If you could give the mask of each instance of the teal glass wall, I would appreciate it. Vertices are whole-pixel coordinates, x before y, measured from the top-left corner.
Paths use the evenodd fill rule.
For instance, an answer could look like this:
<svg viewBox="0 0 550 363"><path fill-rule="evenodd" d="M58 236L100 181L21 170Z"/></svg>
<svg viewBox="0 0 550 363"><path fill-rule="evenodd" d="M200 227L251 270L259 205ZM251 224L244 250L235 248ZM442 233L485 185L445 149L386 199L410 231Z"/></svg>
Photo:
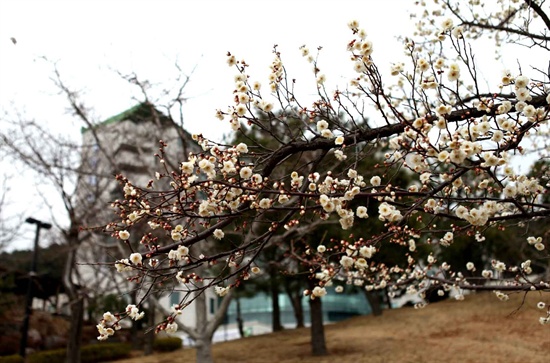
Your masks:
<svg viewBox="0 0 550 363"><path fill-rule="evenodd" d="M364 294L362 293L335 293L332 288L327 288L328 294L322 298L324 318L325 323L340 321L358 315L366 315L371 313L371 308ZM241 311L242 317L245 323L255 321L259 323L271 326L272 310L271 297L263 293L260 293L255 296L250 298L240 298ZM279 296L279 303L281 314L281 321L283 325L291 327L296 324L293 309L290 300L286 294L282 293ZM234 298L228 310L226 322L230 324L236 322L237 311L236 309L237 305ZM302 297L302 304L305 323L309 325L309 305L308 301L309 297Z"/></svg>

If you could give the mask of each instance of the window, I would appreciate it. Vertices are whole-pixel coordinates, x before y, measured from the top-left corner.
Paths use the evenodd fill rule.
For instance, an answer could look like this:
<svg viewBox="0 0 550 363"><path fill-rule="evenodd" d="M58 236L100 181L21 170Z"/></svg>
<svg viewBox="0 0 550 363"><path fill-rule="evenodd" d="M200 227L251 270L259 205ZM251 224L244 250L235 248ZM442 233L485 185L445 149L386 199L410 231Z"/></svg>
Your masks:
<svg viewBox="0 0 550 363"><path fill-rule="evenodd" d="M216 308L216 299L214 298L210 298L209 301L210 310L210 314L215 314Z"/></svg>
<svg viewBox="0 0 550 363"><path fill-rule="evenodd" d="M180 303L180 296L179 292L175 291L174 290L170 296L170 306L175 305Z"/></svg>

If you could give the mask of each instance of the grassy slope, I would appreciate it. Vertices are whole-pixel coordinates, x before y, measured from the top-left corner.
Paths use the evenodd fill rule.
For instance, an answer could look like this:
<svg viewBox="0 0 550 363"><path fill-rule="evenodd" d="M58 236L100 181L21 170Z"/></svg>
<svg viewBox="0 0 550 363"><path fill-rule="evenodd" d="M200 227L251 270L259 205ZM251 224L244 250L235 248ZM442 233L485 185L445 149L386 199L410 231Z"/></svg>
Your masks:
<svg viewBox="0 0 550 363"><path fill-rule="evenodd" d="M515 295L507 302L501 302L491 293L467 296L464 302L448 301L433 304L421 310L408 308L385 311L383 316L377 318L370 316L357 317L325 328L330 355L325 357L312 357L309 352L309 331L305 329L292 330L217 344L213 347L216 363L235 362L282 362L286 363L303 362L308 363L335 362L339 363L364 362L520 362L550 362L550 325L543 326L538 323L538 317L544 314L534 306L539 300L550 304L550 294L530 293L520 311L515 310L521 306L523 295ZM163 363L194 362L194 349L184 349L175 352L146 357L138 357L118 362L123 363Z"/></svg>

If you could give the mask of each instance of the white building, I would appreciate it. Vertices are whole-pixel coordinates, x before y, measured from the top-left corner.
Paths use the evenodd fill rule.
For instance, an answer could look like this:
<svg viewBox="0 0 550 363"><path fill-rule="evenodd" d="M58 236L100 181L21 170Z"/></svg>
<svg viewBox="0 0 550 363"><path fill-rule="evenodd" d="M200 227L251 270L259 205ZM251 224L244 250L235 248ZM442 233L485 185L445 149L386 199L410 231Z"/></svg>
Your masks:
<svg viewBox="0 0 550 363"><path fill-rule="evenodd" d="M163 170L158 156L160 139L168 144L164 159L169 169L177 170L180 162L186 159L189 152L198 152L198 147L189 134L168 117L148 103L142 103L91 128L82 128L83 150L80 174L84 176L79 180L77 190L84 208L89 212L82 224L89 226L101 226L118 218L110 207L112 201L123 198L123 187L115 179L115 174L122 174L135 185L144 186L155 176L155 172ZM120 241L110 237L104 233L90 233L90 238L80 247L78 255L79 279L86 288L90 297L98 299L106 295L124 296L132 287L121 274L116 272L111 263L128 253L127 249ZM163 308L169 311L171 306L180 302L184 294L167 286L167 291L159 300ZM191 327L195 325L195 312L192 304L184 310L181 320ZM218 300L211 290L206 295L208 317L216 311ZM160 314L155 322L160 322L164 317ZM98 266L97 261L107 264ZM133 299L126 297L128 303Z"/></svg>

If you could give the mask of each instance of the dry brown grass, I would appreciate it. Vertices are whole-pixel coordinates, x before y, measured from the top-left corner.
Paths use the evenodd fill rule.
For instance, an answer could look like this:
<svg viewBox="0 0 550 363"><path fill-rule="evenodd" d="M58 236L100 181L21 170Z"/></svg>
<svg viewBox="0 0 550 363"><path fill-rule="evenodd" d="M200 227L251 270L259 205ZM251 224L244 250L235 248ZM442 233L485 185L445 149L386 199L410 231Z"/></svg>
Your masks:
<svg viewBox="0 0 550 363"><path fill-rule="evenodd" d="M467 296L464 302L448 301L433 304L420 311L409 308L386 311L382 317L362 316L325 327L329 355L325 357L314 357L310 355L309 340L309 331L305 329L288 330L278 333L252 337L235 341L221 343L214 345L214 355L216 363L241 362L327 363L332 362L342 363L371 362L480 362L533 363L550 361L550 327L539 325L538 318L543 313L535 307L537 301L550 302L550 294L530 293L520 311L514 312L521 304L524 295L515 295L507 302L499 302L493 294L486 293ZM148 357L137 357L118 362L123 363L174 363L195 361L194 350L189 348L170 353L160 354Z"/></svg>

